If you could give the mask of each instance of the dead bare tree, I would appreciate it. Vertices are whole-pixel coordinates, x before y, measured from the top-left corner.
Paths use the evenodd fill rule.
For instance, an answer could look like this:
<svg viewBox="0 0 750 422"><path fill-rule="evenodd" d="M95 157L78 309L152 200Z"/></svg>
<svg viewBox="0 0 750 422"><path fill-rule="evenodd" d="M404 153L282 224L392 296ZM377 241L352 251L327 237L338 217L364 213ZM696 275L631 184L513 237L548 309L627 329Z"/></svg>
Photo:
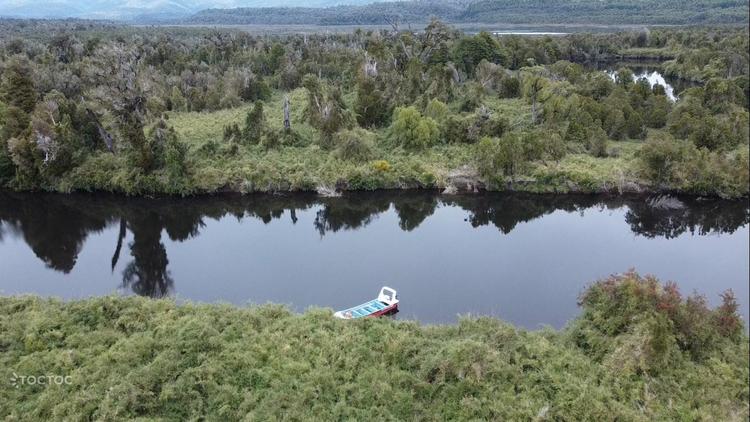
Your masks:
<svg viewBox="0 0 750 422"><path fill-rule="evenodd" d="M365 52L365 58L363 66L363 71L365 76L370 77L377 77L378 73L377 66L377 62L375 58L369 56L367 52Z"/></svg>
<svg viewBox="0 0 750 422"><path fill-rule="evenodd" d="M283 107L284 123L284 128L287 130L291 129L290 112L290 100L287 94L286 96L285 94Z"/></svg>
<svg viewBox="0 0 750 422"><path fill-rule="evenodd" d="M93 121L97 129L100 138L107 148L110 153L115 153L114 144L114 140L112 136L101 124L98 117L96 115L90 108L86 108L86 112L89 118L89 119Z"/></svg>

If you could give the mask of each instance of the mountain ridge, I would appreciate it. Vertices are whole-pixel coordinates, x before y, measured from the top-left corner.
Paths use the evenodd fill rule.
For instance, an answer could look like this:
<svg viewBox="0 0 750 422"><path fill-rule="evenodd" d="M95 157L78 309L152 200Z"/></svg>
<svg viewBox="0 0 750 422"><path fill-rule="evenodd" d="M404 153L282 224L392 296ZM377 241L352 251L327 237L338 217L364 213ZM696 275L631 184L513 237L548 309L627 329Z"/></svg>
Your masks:
<svg viewBox="0 0 750 422"><path fill-rule="evenodd" d="M342 25L384 24L396 21L403 23L424 23L435 17L450 23L567 24L634 24L667 25L735 24L748 22L748 0L668 0L657 2L646 0L613 0L606 2L597 0L480 0L467 2L414 0L410 1L378 2L362 5L355 5L324 8L297 8L294 13L287 8L257 8L209 9L201 11L185 19L183 23L204 24L287 24Z"/></svg>

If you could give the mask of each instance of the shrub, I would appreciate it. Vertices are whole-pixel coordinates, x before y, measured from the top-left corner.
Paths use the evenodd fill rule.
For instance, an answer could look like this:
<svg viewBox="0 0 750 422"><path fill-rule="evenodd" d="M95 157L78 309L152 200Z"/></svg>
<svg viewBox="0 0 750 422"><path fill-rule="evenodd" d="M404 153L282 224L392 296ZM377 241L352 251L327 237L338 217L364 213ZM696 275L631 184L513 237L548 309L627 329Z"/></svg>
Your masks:
<svg viewBox="0 0 750 422"><path fill-rule="evenodd" d="M252 144L260 143L262 137L266 129L266 124L262 101L256 101L253 107L246 116L244 128L242 130L242 137L244 142Z"/></svg>
<svg viewBox="0 0 750 422"><path fill-rule="evenodd" d="M366 161L372 157L373 153L373 143L372 139L373 135L369 132L361 128L357 128L352 130L343 129L335 134L336 152L336 156L344 160L358 161L359 162Z"/></svg>
<svg viewBox="0 0 750 422"><path fill-rule="evenodd" d="M391 166L388 161L384 160L377 160L373 162L372 167L377 171L382 172L386 172L391 170Z"/></svg>
<svg viewBox="0 0 750 422"><path fill-rule="evenodd" d="M450 112L446 104L437 99L433 99L428 102L426 108L425 106L424 116L431 118L437 122L441 122L448 116Z"/></svg>
<svg viewBox="0 0 750 422"><path fill-rule="evenodd" d="M599 360L614 352L620 342L611 340L642 335L649 349L645 365L640 368L647 372L655 372L670 363L665 358L670 352L671 343L697 361L704 359L725 340L735 342L740 341L743 328L741 318L737 313L737 305L731 290L722 294L723 305L713 310L708 308L705 298L695 294L684 300L675 283L662 284L652 276L643 277L632 271L620 275L616 275L594 283L580 297L579 304L584 311L572 330L573 339L585 351Z"/></svg>
<svg viewBox="0 0 750 422"><path fill-rule="evenodd" d="M440 134L437 123L431 117L423 117L415 107L403 107L395 109L391 130L391 134L398 144L407 148L412 148L417 149L429 146L436 142Z"/></svg>
<svg viewBox="0 0 750 422"><path fill-rule="evenodd" d="M560 161L567 153L567 144L559 134L555 132L550 133L546 133L543 143L544 152L546 157L554 161Z"/></svg>
<svg viewBox="0 0 750 422"><path fill-rule="evenodd" d="M638 153L638 157L642 164L642 169L643 173L648 180L658 183L671 183L675 181L676 177L676 167L684 160L686 153L684 142L676 140L669 135L661 134L647 140Z"/></svg>
<svg viewBox="0 0 750 422"><path fill-rule="evenodd" d="M469 143L473 140L470 139L469 132L470 123L469 119L458 115L449 115L442 125L442 138L445 143Z"/></svg>
<svg viewBox="0 0 750 422"><path fill-rule="evenodd" d="M502 98L519 98L521 93L521 85L519 79L516 77L506 77L501 80L499 92L499 96Z"/></svg>
<svg viewBox="0 0 750 422"><path fill-rule="evenodd" d="M165 166L171 182L174 183L182 180L187 175L187 164L188 146L184 143L179 141L176 135L168 137L164 148L165 160Z"/></svg>
<svg viewBox="0 0 750 422"><path fill-rule="evenodd" d="M595 128L590 134L587 145L589 152L596 157L607 157L607 149L608 139L607 135L603 130L599 128Z"/></svg>
<svg viewBox="0 0 750 422"><path fill-rule="evenodd" d="M226 142L240 142L242 138L242 132L239 127L237 123L232 123L224 126L223 135L223 140Z"/></svg>
<svg viewBox="0 0 750 422"><path fill-rule="evenodd" d="M513 176L520 172L527 160L524 153L524 143L522 137L518 134L514 133L510 133L499 139L493 139L486 137L479 142L475 151L475 160L479 171L483 176L491 178L496 178L501 175L508 176Z"/></svg>

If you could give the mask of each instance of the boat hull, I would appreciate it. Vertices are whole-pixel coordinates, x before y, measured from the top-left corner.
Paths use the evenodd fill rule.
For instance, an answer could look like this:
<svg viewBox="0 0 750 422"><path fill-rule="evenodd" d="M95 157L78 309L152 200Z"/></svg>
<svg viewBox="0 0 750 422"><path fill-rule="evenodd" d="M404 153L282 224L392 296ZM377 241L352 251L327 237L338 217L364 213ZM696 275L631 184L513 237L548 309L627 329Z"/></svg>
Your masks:
<svg viewBox="0 0 750 422"><path fill-rule="evenodd" d="M390 314L396 312L398 309L398 303L394 303L379 311L373 313L367 316L368 317L378 317Z"/></svg>

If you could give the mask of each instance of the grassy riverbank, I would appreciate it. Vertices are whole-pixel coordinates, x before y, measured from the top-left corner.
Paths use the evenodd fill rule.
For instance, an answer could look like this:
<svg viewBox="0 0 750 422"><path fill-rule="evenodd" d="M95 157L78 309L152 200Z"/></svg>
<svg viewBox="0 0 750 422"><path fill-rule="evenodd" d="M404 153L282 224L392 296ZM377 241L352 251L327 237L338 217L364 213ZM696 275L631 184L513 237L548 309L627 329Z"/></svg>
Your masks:
<svg viewBox="0 0 750 422"><path fill-rule="evenodd" d="M365 133L373 141L364 159L351 159L320 147L315 141L317 133L304 119L302 106L293 110L291 121L299 138L295 145L281 145L270 149L262 145L247 145L225 142L221 135L226 126L240 122L252 110L252 104L231 109L209 112L173 112L168 120L187 147L187 171L176 179L165 169L147 174L132 170L127 157L100 152L45 189L55 191L103 191L130 194L200 194L222 192L254 193L260 192L313 191L322 187L345 190L404 189L441 189L458 184L459 189L466 189L466 183L496 191L517 191L541 193L579 193L672 192L732 198L748 196L747 146L723 153L696 157L678 171L673 163L675 175L667 181L653 179L640 151L648 141L626 140L608 143L604 157L594 157L579 145L569 144L562 147L568 151L558 159L527 162L520 165L518 173L511 176L481 174L477 162L481 154L476 145L461 143L446 143L419 150L403 148L388 141L388 129ZM485 102L489 110L508 119L510 127L523 127L531 119L531 105L520 99L490 99ZM265 106L269 113L268 123L272 130L281 132L283 94L275 93ZM305 103L305 89L298 89L288 94L293 104ZM649 140L665 136L665 130L649 129ZM671 156L663 159L675 161L680 160Z"/></svg>
<svg viewBox="0 0 750 422"><path fill-rule="evenodd" d="M387 320L338 321L329 310L311 309L301 316L276 305L242 308L226 305L176 305L173 301L109 297L67 302L30 297L0 298L0 365L3 379L20 376L69 375L70 385L0 385L0 416L8 420L109 420L131 418L174 420L362 419L376 417L383 420L614 420L746 420L748 416L748 338L729 296L721 307L710 311L699 298L682 299L673 287L632 273L597 283L581 296L582 314L563 330L524 331L492 318L463 319L456 325L422 326L413 322Z"/></svg>

